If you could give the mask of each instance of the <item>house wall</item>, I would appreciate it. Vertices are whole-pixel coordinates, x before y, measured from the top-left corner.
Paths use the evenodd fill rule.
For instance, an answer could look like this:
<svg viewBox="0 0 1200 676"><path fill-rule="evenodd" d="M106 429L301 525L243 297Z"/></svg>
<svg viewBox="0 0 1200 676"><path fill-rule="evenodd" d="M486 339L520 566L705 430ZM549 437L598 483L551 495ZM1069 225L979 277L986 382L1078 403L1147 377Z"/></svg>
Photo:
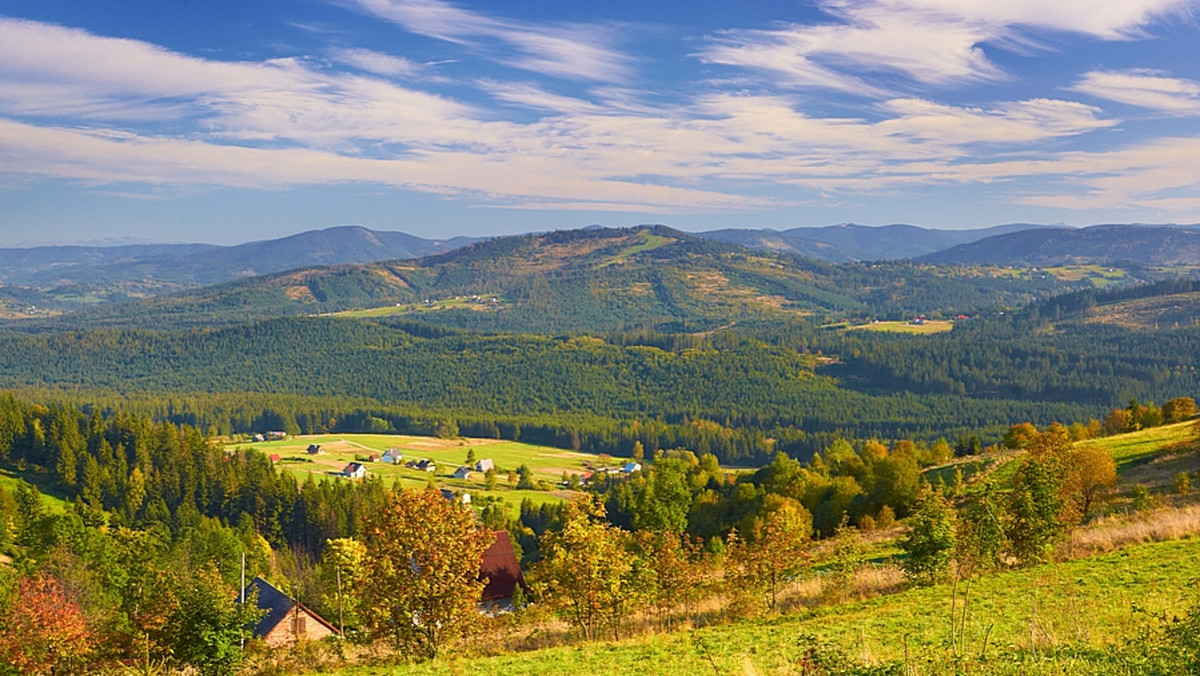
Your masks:
<svg viewBox="0 0 1200 676"><path fill-rule="evenodd" d="M281 621L269 632L263 637L265 642L272 647L288 646L295 643L297 633L293 626L297 615L294 610L287 618ZM298 612L302 630L298 634L305 640L318 640L335 633L303 609Z"/></svg>

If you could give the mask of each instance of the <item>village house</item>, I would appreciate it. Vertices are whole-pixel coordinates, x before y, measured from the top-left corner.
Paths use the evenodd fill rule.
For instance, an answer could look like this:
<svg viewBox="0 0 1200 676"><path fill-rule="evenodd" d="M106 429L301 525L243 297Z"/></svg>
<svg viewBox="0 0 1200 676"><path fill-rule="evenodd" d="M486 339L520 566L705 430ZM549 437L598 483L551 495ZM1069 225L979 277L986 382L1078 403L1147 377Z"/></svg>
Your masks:
<svg viewBox="0 0 1200 676"><path fill-rule="evenodd" d="M307 454L312 455L316 455L322 453L320 444L310 444L307 448Z"/></svg>
<svg viewBox="0 0 1200 676"><path fill-rule="evenodd" d="M471 475L472 469L466 466L461 466L454 472L453 477L457 479L469 480Z"/></svg>
<svg viewBox="0 0 1200 676"><path fill-rule="evenodd" d="M489 470L494 470L495 467L492 459L480 459L475 464L473 469L477 472L485 472Z"/></svg>
<svg viewBox="0 0 1200 676"><path fill-rule="evenodd" d="M366 462L379 462L381 458L381 455L377 453L371 453L366 456Z"/></svg>
<svg viewBox="0 0 1200 676"><path fill-rule="evenodd" d="M278 454L270 454L269 458L272 463L279 463L281 460L281 456Z"/></svg>
<svg viewBox="0 0 1200 676"><path fill-rule="evenodd" d="M622 467L621 471L626 474L631 474L638 471L642 470L642 465L636 462L630 461Z"/></svg>
<svg viewBox="0 0 1200 676"><path fill-rule="evenodd" d="M359 462L351 462L345 466L342 472L343 475L349 478L360 479L366 476L367 472L367 468Z"/></svg>
<svg viewBox="0 0 1200 676"><path fill-rule="evenodd" d="M471 502L471 498L470 494L463 492L457 492L451 489L445 489L440 489L441 496L450 502L457 502L465 506L469 506Z"/></svg>
<svg viewBox="0 0 1200 676"><path fill-rule="evenodd" d="M400 450L392 448L387 450L382 454L381 459L382 462L390 464L397 464L401 463L403 456Z"/></svg>
<svg viewBox="0 0 1200 676"><path fill-rule="evenodd" d="M292 645L302 640L318 640L331 635L339 635L338 630L314 612L291 598L262 578L255 577L244 592L248 596L257 591L256 608L267 612L253 629L254 637L263 639L268 646L275 647Z"/></svg>

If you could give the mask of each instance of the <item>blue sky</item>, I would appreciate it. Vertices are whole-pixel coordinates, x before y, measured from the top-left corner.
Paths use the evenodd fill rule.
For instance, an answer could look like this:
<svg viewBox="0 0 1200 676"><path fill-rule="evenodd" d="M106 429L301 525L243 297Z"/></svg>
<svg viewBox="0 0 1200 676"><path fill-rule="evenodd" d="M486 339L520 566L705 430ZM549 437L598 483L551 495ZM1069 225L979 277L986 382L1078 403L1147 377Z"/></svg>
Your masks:
<svg viewBox="0 0 1200 676"><path fill-rule="evenodd" d="M120 239L233 243L349 223L434 237L657 222L692 231L728 227L783 228L848 222L969 228L1006 223L1200 222L1200 0L822 0L815 2L443 2L439 0L209 0L205 2L7 0L0 10L0 246Z"/></svg>

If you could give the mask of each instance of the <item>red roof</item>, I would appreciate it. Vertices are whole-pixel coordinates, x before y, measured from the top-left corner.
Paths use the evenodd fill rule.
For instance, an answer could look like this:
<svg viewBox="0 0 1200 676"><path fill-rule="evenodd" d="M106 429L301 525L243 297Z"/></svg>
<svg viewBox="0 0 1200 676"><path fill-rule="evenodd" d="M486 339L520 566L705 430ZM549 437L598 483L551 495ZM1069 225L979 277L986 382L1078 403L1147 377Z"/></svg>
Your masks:
<svg viewBox="0 0 1200 676"><path fill-rule="evenodd" d="M503 530L494 531L495 540L483 555L479 579L486 579L487 583L482 594L482 600L488 601L511 598L518 583L525 590L526 586L508 532Z"/></svg>

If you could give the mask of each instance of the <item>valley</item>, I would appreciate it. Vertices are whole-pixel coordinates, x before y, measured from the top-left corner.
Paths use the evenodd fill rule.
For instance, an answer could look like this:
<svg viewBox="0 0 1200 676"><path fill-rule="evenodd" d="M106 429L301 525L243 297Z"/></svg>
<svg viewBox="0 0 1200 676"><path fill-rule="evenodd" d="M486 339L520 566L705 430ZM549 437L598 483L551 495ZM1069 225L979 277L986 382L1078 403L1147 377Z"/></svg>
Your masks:
<svg viewBox="0 0 1200 676"><path fill-rule="evenodd" d="M1195 616L1180 565L1195 555L1200 469L1193 395L1200 391L1197 266L1104 261L1099 254L1036 264L888 261L829 263L768 246L753 249L655 226L542 233L470 242L422 257L302 267L120 300L68 285L53 291L84 307L40 309L47 290L6 287L5 304L25 315L0 325L0 485L0 552L13 562L0 576L33 567L100 590L77 610L85 627L120 639L87 648L80 666L135 660L181 670L223 658L246 673L374 673L377 664L411 673L625 673L652 664L656 673L726 672L791 673L819 663L824 673L1086 673L1140 659L1168 665L1179 639L1172 628L1128 607ZM446 617L464 628L417 649L384 630L375 579L398 573L380 547L405 537L412 590L443 555L464 562L447 588L478 600L482 540L509 542L520 579L498 615ZM239 646L250 624L223 601L239 583L243 554L249 572L289 588L309 612L339 619L347 634L285 650ZM201 626L222 628L224 653L169 628L191 621L180 597L221 609ZM913 231L846 228L815 234L863 249ZM1007 229L990 237L1056 241L1046 229ZM149 646L139 658L125 644L138 640ZM105 630L102 615L127 624ZM154 620L135 608L163 608Z"/></svg>

